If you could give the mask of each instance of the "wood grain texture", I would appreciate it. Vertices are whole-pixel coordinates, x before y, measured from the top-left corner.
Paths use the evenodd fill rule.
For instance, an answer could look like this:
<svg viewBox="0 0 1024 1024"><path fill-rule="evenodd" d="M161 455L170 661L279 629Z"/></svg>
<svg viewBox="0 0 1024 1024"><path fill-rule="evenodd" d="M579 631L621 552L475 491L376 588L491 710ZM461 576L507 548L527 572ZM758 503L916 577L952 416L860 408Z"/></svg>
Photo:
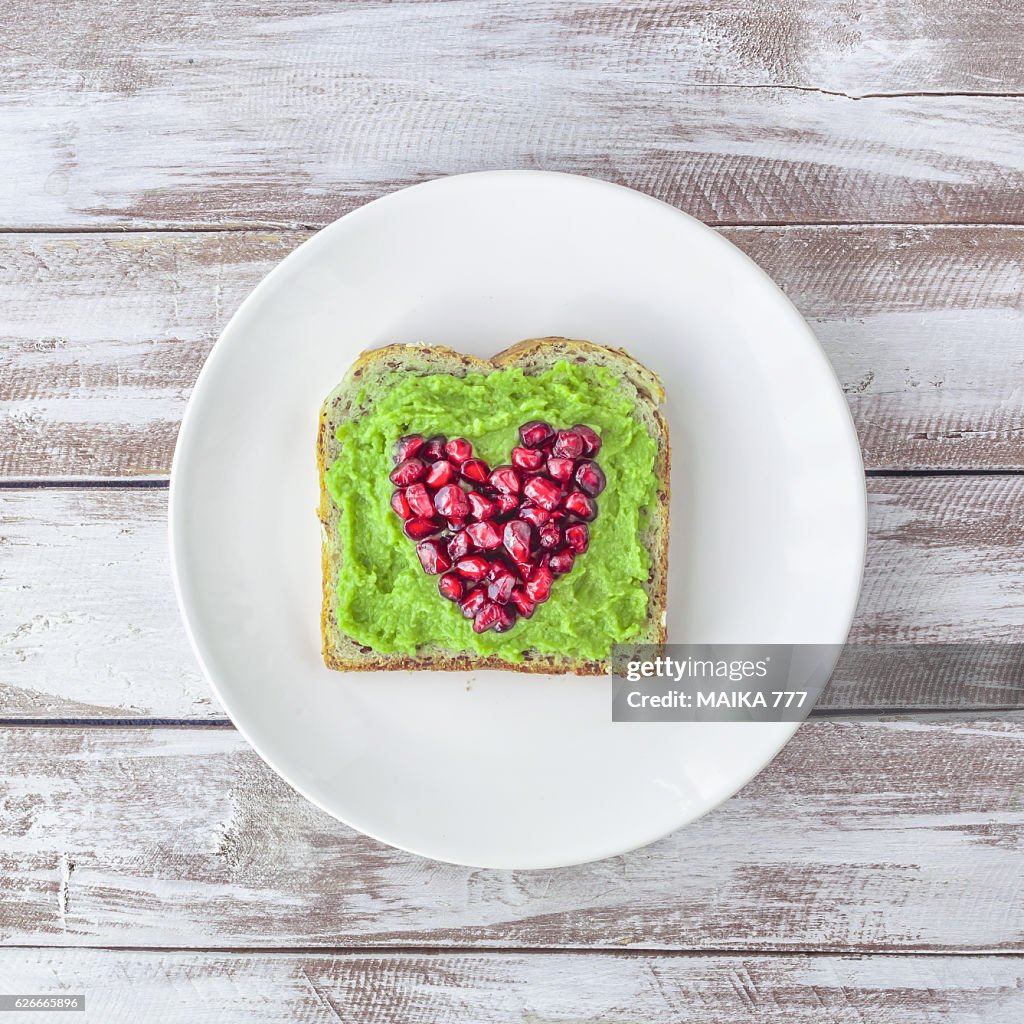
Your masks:
<svg viewBox="0 0 1024 1024"><path fill-rule="evenodd" d="M1020 771L1024 717L1018 713L991 722L983 719L814 721L805 724L769 768L724 806L665 840L631 854L576 868L545 871L489 871L439 864L384 847L328 818L274 776L233 730L12 728L0 731L0 943L13 945L257 948L389 946L594 947L719 951L926 952L1024 951L1024 906L1018 897L1024 870L1024 798Z"/></svg>
<svg viewBox="0 0 1024 1024"><path fill-rule="evenodd" d="M141 1019L171 1022L268 1022L408 1024L494 1024L514 1020L529 1024L691 1024L745 1024L753 1019L770 1024L845 1024L861 1020L881 1024L1017 1024L1024 1013L1024 959L1007 957L695 956L682 957L593 954L450 953L432 954L264 954L66 950L0 950L0 975L21 992L86 993L87 1020L131 1024Z"/></svg>
<svg viewBox="0 0 1024 1024"><path fill-rule="evenodd" d="M0 235L0 427L6 442L0 449L0 476L10 479L163 478L169 471L178 425L191 388L217 334L251 288L308 233ZM1024 427L1019 394L1024 365L1021 326L1024 313L1024 228L773 228L724 231L778 281L814 327L835 368L857 424L866 464L872 468L955 468L1024 469Z"/></svg>
<svg viewBox="0 0 1024 1024"><path fill-rule="evenodd" d="M781 4L753 12L744 3L527 0L395 4L296 0L274 5L193 1L161 14L144 0L111 4L9 2L0 30L0 148L0 224L6 227L216 224L321 224L398 186L456 172L510 167L541 168L597 175L647 191L709 222L1021 222L1024 156L1021 42L1012 4L973 5L969 20L951 0L915 0L908 4Z"/></svg>
<svg viewBox="0 0 1024 1024"><path fill-rule="evenodd" d="M166 492L162 489L33 489L0 489L0 718L144 718L204 720L224 715L201 678L187 643L173 598L166 544ZM819 707L825 709L981 707L1024 704L1019 642L1024 634L1024 478L1017 476L870 479L868 565L850 647ZM909 663L869 644L961 643L966 665L952 665L947 657Z"/></svg>

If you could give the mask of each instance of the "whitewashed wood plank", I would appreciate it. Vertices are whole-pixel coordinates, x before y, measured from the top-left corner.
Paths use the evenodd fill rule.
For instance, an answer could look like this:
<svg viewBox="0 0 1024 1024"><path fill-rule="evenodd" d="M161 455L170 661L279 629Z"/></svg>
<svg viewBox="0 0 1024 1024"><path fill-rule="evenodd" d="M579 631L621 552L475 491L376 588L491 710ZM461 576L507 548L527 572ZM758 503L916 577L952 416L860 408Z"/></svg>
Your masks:
<svg viewBox="0 0 1024 1024"><path fill-rule="evenodd" d="M198 670L184 635L172 593L166 544L166 492L162 489L70 488L0 489L0 718L145 718L202 720L223 715ZM1024 704L1018 652L997 658L1002 645L1020 641L1024 627L1024 476L995 477L870 478L869 552L863 594L850 639L856 645L819 706L832 709L978 707ZM964 642L983 645L980 667L964 675L929 664L913 671L894 669L890 660L859 648L876 641L887 643Z"/></svg>
<svg viewBox="0 0 1024 1024"><path fill-rule="evenodd" d="M812 221L1021 221L1024 149L1021 133L1021 48L1015 11L1000 5L974 6L968 20L950 0L918 0L897 10L880 0L847 9L819 1L751 13L740 1L687 3L542 0L383 4L295 1L276 5L187 3L161 15L148 4L79 3L72 18L54 1L14 6L0 27L4 56L0 71L0 225L21 227L120 224L321 223L402 184L465 170L532 167L593 174L636 186L713 223Z"/></svg>
<svg viewBox="0 0 1024 1024"><path fill-rule="evenodd" d="M169 470L175 437L188 394L217 333L250 289L308 233L0 235L0 431L0 474L8 479L128 477L164 477ZM866 464L874 468L1024 469L1024 422L1021 417L1019 381L1024 377L1020 327L1024 304L1024 228L788 228L784 229L727 229L724 234L743 248L779 282L815 328L839 376L858 427Z"/></svg>
<svg viewBox="0 0 1024 1024"><path fill-rule="evenodd" d="M13 945L259 948L384 946L623 947L713 951L934 952L1024 951L1024 908L1018 896L1024 867L1024 809L1020 777L1024 716L1018 713L1000 719L811 721L758 778L714 813L643 851L580 867L548 871L484 871L430 862L380 845L333 821L278 780L232 729L8 728L0 731L0 823L0 944Z"/></svg>
<svg viewBox="0 0 1024 1024"><path fill-rule="evenodd" d="M1024 1013L1024 961L1017 957L666 956L493 953L278 954L22 949L0 951L0 971L7 988L42 993L86 993L87 1019L116 1024L158 1019L169 1024L302 1021L306 1024L485 1024L515 1020L530 1024L546 1022L660 1024L746 1024L753 1019L768 1024L842 1024L863 1020L878 1024L1017 1024Z"/></svg>
<svg viewBox="0 0 1024 1024"><path fill-rule="evenodd" d="M200 674L179 617L171 584L166 527L167 491L90 489L62 491L35 490L16 492L0 490L0 717L71 718L147 717L205 719L224 715Z"/></svg>

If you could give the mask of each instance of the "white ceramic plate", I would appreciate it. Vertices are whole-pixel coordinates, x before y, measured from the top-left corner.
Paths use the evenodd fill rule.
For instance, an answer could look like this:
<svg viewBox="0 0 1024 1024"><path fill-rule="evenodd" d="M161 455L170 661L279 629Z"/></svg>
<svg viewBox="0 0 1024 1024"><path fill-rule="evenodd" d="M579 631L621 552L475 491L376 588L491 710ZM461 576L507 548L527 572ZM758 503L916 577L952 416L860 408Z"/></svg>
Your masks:
<svg viewBox="0 0 1024 1024"><path fill-rule="evenodd" d="M635 849L699 817L752 778L793 734L793 724L612 724L609 680L496 673L338 674L320 662L320 545L315 438L320 403L362 350L392 342L440 343L487 356L522 338L555 334L625 347L663 377L674 451L669 620L670 641L842 643L849 627L860 585L865 525L863 473L856 436L833 372L807 325L775 285L743 254L699 222L643 194L595 180L549 173L509 171L454 176L397 192L340 219L299 248L261 283L229 322L199 377L182 425L172 474L170 517L172 556L179 601L195 651L215 692L247 740L286 781L335 817L382 841L437 859L484 867L546 867L584 862Z"/></svg>

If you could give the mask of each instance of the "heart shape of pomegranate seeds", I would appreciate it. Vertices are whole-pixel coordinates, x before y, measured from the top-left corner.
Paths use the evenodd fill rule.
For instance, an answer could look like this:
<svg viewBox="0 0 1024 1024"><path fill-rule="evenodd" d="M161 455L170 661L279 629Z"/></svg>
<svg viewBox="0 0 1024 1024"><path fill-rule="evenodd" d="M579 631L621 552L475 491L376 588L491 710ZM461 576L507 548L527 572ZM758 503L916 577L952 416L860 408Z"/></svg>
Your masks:
<svg viewBox="0 0 1024 1024"><path fill-rule="evenodd" d="M531 421L519 427L520 445L511 450L511 464L492 468L475 456L467 439L409 434L397 441L390 480L396 488L391 497L391 507L403 522L403 531L413 542L425 573L440 576L437 586L442 596L456 602L476 633L509 631L519 617L530 618L538 605L549 598L555 577L572 571L576 557L585 554L589 545L589 523L598 516L597 497L605 487L606 479L595 458L601 447L601 436L583 424L559 431L543 421Z"/></svg>

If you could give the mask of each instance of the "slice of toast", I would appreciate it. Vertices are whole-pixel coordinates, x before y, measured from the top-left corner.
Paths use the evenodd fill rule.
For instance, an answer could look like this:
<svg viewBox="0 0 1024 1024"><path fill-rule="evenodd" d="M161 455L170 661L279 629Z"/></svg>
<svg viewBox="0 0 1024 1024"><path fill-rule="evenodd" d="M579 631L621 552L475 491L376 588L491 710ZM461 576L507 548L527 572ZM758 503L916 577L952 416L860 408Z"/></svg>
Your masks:
<svg viewBox="0 0 1024 1024"><path fill-rule="evenodd" d="M324 663L330 668L343 671L500 669L525 672L598 675L610 672L610 658L593 661L526 650L523 662L512 662L498 655L484 655L423 644L414 655L380 652L358 643L338 626L337 597L345 554L339 527L339 512L327 490L324 476L339 454L338 428L345 421L359 416L358 397L395 373L462 377L470 373L484 374L516 366L527 376L545 372L563 360L602 366L613 372L634 403L637 418L657 444L654 472L658 483L656 507L651 507L640 540L650 555L651 569L644 587L647 594L647 618L633 643L665 643L669 524L670 443L667 424L659 408L665 398L660 379L622 350L607 348L586 341L550 337L521 341L486 361L442 347L414 345L392 345L366 352L356 361L322 406L318 435L317 458L321 490L319 516L322 528L323 592L321 626ZM585 571L585 559L577 571Z"/></svg>

